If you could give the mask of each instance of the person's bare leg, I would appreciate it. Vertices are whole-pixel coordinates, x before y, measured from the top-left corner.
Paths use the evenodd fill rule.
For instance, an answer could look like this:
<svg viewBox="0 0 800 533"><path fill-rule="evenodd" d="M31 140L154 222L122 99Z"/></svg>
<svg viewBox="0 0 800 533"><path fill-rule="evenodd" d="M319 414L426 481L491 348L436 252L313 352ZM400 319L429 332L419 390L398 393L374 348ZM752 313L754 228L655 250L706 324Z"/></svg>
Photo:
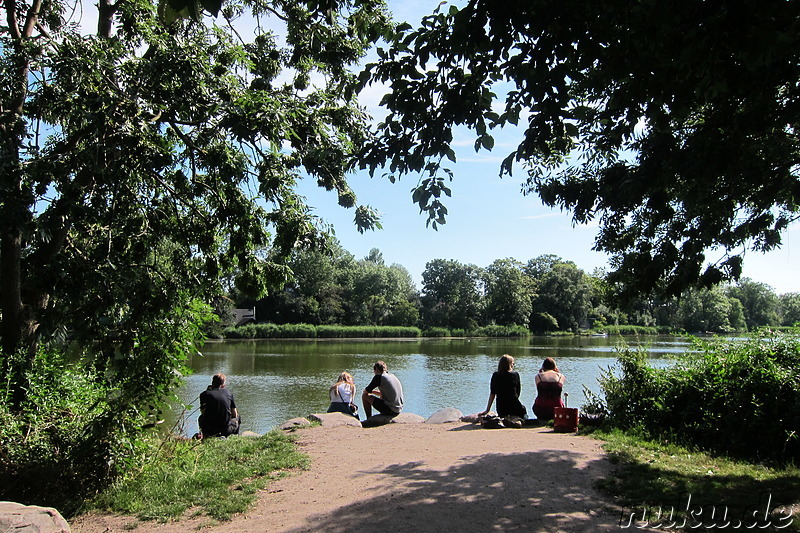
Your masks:
<svg viewBox="0 0 800 533"><path fill-rule="evenodd" d="M369 418L371 416L372 408L373 396L364 391L362 394L362 404L364 408L364 413L366 418Z"/></svg>

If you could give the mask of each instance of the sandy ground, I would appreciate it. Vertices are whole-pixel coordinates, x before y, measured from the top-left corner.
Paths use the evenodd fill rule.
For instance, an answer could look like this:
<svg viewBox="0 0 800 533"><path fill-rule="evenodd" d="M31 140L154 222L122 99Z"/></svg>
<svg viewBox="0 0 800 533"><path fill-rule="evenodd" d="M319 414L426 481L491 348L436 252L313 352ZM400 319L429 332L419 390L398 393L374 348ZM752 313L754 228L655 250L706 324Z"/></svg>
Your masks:
<svg viewBox="0 0 800 533"><path fill-rule="evenodd" d="M490 430L462 422L446 424L394 424L366 429L351 427L315 427L298 430L300 448L312 458L311 468L271 483L250 512L218 524L205 517L164 524L140 522L130 517L89 515L77 518L70 524L74 533L171 532L195 532L202 529L216 533L322 531L336 533L356 530L409 532L468 531L594 532L620 530L621 512L593 487L596 480L607 475L611 467L597 440L573 434L556 433L545 427Z"/></svg>

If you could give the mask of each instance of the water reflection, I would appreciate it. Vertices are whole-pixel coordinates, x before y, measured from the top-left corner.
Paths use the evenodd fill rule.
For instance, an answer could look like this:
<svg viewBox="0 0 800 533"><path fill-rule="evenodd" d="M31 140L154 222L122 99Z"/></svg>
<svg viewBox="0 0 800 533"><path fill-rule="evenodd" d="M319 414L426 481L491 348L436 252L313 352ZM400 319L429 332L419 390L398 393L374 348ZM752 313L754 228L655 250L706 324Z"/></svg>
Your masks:
<svg viewBox="0 0 800 533"><path fill-rule="evenodd" d="M438 409L453 406L466 414L484 410L488 394L488 383L500 355L507 353L516 358L516 368L522 376L522 400L529 410L535 395L533 379L545 356L553 356L567 379L565 388L570 406L577 407L584 401L583 385L595 392L599 391L597 379L601 371L614 364L616 351L620 343L645 348L656 365L668 364L670 358L686 353L690 341L679 337L610 338L602 337L533 337L528 339L332 340L213 341L205 344L201 354L190 359L189 364L194 372L177 391L179 398L188 406L178 427L185 435L197 432L198 395L210 383L213 373L224 372L243 418L243 429L263 433L287 419L325 411L328 405L328 389L340 371L346 370L353 374L358 390L362 389L372 377L372 364L381 358L403 383L406 400L406 410L426 417ZM173 421L181 419L181 409L176 407L171 417Z"/></svg>

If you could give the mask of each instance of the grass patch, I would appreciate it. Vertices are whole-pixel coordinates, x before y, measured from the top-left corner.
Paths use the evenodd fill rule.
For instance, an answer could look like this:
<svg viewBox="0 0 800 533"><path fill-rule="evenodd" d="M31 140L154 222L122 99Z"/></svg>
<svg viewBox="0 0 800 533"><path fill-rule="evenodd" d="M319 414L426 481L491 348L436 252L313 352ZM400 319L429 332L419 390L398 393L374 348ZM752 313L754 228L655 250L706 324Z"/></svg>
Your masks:
<svg viewBox="0 0 800 533"><path fill-rule="evenodd" d="M614 474L599 482L599 488L612 496L623 509L621 520L626 523L632 518L634 524L667 527L674 529L751 529L791 531L800 531L800 469L793 465L773 467L720 457L674 445L655 442L639 438L629 433L614 430L609 432L597 431L592 435L605 441L604 448L608 451L615 466ZM685 521L684 527L680 528L671 524L681 524Z"/></svg>
<svg viewBox="0 0 800 533"><path fill-rule="evenodd" d="M258 494L270 481L283 475L285 469L308 466L308 458L296 450L292 437L273 431L261 437L234 437L226 439L211 439L204 441L171 441L161 446L150 462L138 472L122 480L103 493L92 503L92 507L116 513L136 516L140 519L166 521L179 518L189 511L194 515L206 515L217 520L228 520L234 514L244 512L253 504Z"/></svg>

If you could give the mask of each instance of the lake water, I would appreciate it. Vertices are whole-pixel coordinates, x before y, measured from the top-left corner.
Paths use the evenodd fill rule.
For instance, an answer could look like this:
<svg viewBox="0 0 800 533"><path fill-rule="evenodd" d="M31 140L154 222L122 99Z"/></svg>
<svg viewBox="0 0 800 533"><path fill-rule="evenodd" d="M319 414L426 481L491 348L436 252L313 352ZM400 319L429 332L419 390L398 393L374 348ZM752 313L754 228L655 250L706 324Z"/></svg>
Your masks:
<svg viewBox="0 0 800 533"><path fill-rule="evenodd" d="M182 412L178 407L168 418L182 434L190 435L197 431L198 395L210 384L212 375L217 372L225 373L243 419L243 429L264 433L288 419L326 411L329 404L328 390L342 370L353 374L359 393L373 377L372 366L376 360L383 360L404 385L405 411L428 417L441 408L454 407L466 414L480 412L485 408L489 392L489 380L500 356L507 353L513 356L522 380L521 399L530 413L535 394L534 377L545 357L552 356L567 379L564 390L568 395L568 407L579 407L584 401L583 386L599 393L598 378L602 370L614 365L616 348L622 343L647 348L653 364L661 366L690 349L689 340L679 337L655 336L650 337L539 337L520 339L481 338L477 339L347 340L299 340L211 341L203 346L202 353L191 358L188 364L194 372L177 391L178 396L188 407Z"/></svg>

